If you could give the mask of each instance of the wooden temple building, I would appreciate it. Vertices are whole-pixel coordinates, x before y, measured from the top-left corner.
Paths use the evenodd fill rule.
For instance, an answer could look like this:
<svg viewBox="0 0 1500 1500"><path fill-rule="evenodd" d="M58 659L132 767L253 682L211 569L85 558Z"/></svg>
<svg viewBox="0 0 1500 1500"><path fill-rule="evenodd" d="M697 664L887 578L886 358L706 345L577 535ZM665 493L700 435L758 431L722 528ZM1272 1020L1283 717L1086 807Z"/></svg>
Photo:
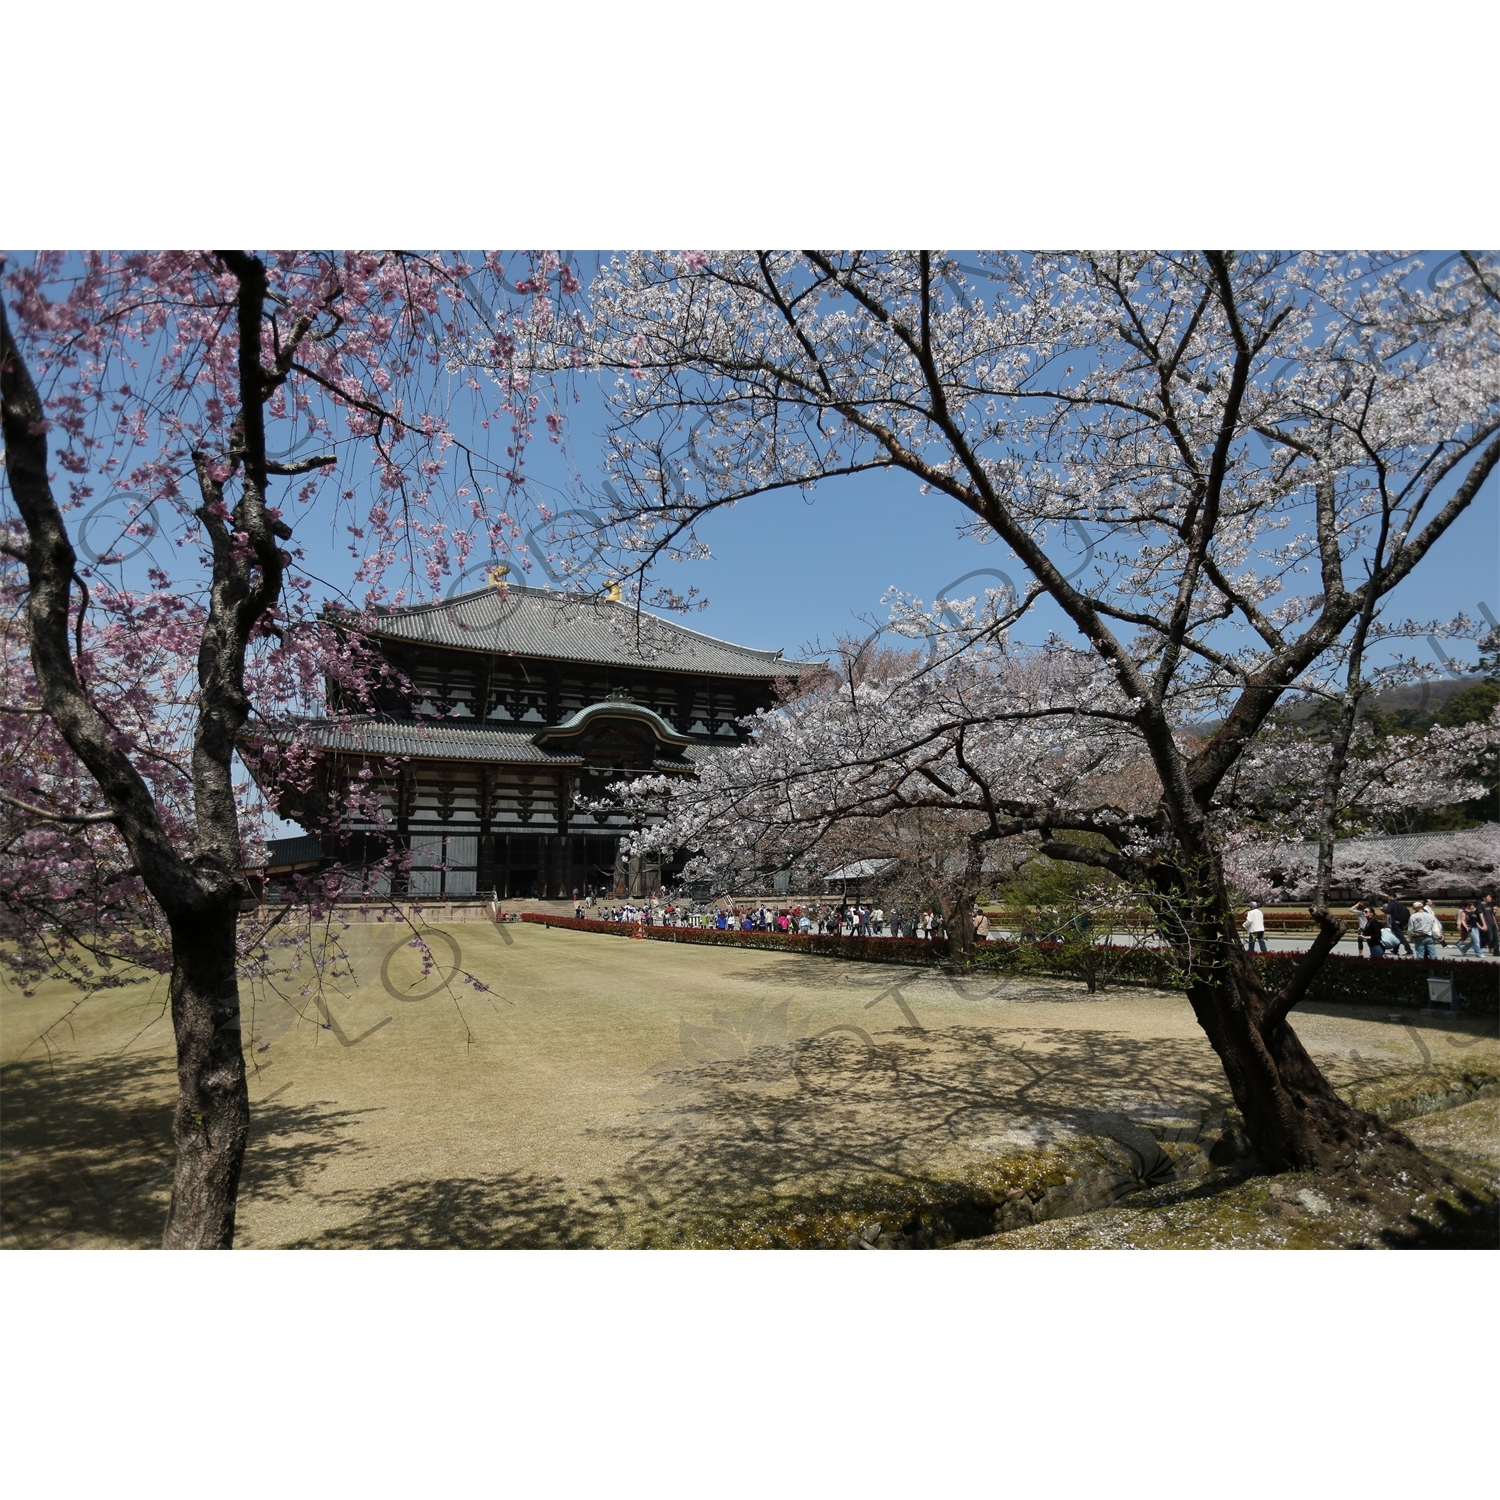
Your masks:
<svg viewBox="0 0 1500 1500"><path fill-rule="evenodd" d="M410 693L391 687L378 694L376 715L345 713L330 681L330 718L312 727L326 757L317 782L318 824L328 827L329 793L366 767L380 782L385 825L331 819L337 831L322 837L323 857L356 866L393 835L413 851L407 889L390 893L447 900L477 896L559 898L587 889L621 895L650 895L664 872L632 865L620 848L628 825L621 814L578 809L575 800L597 798L624 773L692 775L699 761L745 738L735 720L774 703L778 684L818 669L817 665L729 643L635 609L614 595L583 597L504 583L436 603L387 609L363 618L361 629L411 686ZM311 810L282 806L287 816Z"/></svg>

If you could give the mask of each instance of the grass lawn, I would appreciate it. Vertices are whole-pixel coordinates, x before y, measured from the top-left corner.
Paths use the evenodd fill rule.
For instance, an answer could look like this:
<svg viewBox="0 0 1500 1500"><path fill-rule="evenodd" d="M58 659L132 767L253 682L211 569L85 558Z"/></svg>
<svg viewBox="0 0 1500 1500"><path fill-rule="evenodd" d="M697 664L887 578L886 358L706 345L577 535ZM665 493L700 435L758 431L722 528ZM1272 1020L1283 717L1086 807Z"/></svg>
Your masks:
<svg viewBox="0 0 1500 1500"><path fill-rule="evenodd" d="M1089 1140L1149 1131L1162 1139L1188 1138L1229 1103L1221 1070L1181 996L1126 989L1093 997L1062 981L960 980L930 972L764 952L645 942L519 925L459 924L430 936L438 961L471 971L492 987L489 994L419 972L419 960L393 926L354 927L344 934L354 973L318 997L247 996L252 1130L240 1202L240 1246L597 1246L845 1243L853 1228L946 1206L947 1239L967 1237L965 1212L1066 1164ZM0 991L0 1177L4 1246L147 1246L159 1242L171 1171L170 1113L175 1084L164 978L76 1002L59 987ZM1299 1034L1338 1083L1365 1088L1430 1074L1500 1072L1500 1045L1465 1022L1394 1023L1375 1011L1329 1008L1298 1013ZM1493 1157L1493 1110L1477 1147L1464 1135L1466 1160Z"/></svg>

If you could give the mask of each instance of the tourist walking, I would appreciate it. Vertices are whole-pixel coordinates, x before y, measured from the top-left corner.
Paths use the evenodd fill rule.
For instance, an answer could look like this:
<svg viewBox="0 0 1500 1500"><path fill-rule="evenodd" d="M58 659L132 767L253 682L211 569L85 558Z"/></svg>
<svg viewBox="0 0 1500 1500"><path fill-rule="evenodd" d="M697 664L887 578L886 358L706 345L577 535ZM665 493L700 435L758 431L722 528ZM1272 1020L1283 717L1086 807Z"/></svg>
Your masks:
<svg viewBox="0 0 1500 1500"><path fill-rule="evenodd" d="M1264 915L1257 903L1252 903L1242 924L1243 929L1247 935L1246 949L1250 952L1254 952L1258 941L1261 953L1267 952Z"/></svg>
<svg viewBox="0 0 1500 1500"><path fill-rule="evenodd" d="M1483 923L1484 937L1492 955L1500 955L1500 922L1497 917L1494 894L1487 894L1481 899L1480 912Z"/></svg>
<svg viewBox="0 0 1500 1500"><path fill-rule="evenodd" d="M1410 918L1409 908L1396 896L1387 895L1384 910L1387 928L1395 935L1398 945L1404 948L1408 956L1413 956L1413 950L1407 938L1407 929Z"/></svg>
<svg viewBox="0 0 1500 1500"><path fill-rule="evenodd" d="M1461 955L1471 944L1475 958L1482 957L1483 918L1478 902L1471 899L1460 907L1457 920L1458 932L1458 950Z"/></svg>
<svg viewBox="0 0 1500 1500"><path fill-rule="evenodd" d="M1414 940L1414 956L1420 959L1435 960L1437 956L1435 944L1435 918L1426 902L1420 899L1415 902L1408 922L1407 931Z"/></svg>
<svg viewBox="0 0 1500 1500"><path fill-rule="evenodd" d="M1377 959L1385 956L1382 934L1383 921L1380 915L1370 903L1366 902L1359 909L1359 935L1363 942L1368 945L1368 958Z"/></svg>

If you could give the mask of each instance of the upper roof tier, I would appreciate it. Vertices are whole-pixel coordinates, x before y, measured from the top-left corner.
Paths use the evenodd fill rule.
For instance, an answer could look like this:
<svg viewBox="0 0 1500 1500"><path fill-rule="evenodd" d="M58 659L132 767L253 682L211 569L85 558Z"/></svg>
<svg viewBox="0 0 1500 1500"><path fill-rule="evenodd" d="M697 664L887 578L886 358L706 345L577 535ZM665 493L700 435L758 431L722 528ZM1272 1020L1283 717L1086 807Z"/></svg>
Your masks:
<svg viewBox="0 0 1500 1500"><path fill-rule="evenodd" d="M489 653L717 676L768 679L797 676L821 665L783 657L780 651L757 650L718 639L615 601L505 583L428 604L374 610L365 620L368 633L382 638Z"/></svg>

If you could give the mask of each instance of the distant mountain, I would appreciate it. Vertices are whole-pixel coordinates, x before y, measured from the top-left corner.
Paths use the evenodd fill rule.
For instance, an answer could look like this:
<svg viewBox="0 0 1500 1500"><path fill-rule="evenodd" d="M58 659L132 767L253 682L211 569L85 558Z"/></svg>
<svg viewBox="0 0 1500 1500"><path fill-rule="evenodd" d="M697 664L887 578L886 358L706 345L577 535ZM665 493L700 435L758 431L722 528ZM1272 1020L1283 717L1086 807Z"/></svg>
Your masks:
<svg viewBox="0 0 1500 1500"><path fill-rule="evenodd" d="M1450 699L1460 692L1483 681L1479 675L1467 675L1459 678L1448 678L1384 690L1375 696L1376 705L1385 710L1416 709L1430 714L1435 713ZM1315 705L1310 704L1292 711L1296 717L1303 717L1312 712Z"/></svg>
<svg viewBox="0 0 1500 1500"><path fill-rule="evenodd" d="M1459 678L1448 678L1387 689L1365 699L1366 704L1372 701L1384 711L1413 710L1430 715L1435 714L1456 694L1485 680L1478 675L1466 675ZM1295 722L1309 718L1320 705L1320 700L1308 700L1284 706L1280 711ZM1199 722L1192 726L1196 733L1210 735L1222 725L1221 718Z"/></svg>
<svg viewBox="0 0 1500 1500"><path fill-rule="evenodd" d="M1446 676L1435 682L1413 682L1407 687L1389 687L1382 693L1376 693L1376 702L1385 709L1418 708L1433 715L1456 694L1484 680L1481 676Z"/></svg>

